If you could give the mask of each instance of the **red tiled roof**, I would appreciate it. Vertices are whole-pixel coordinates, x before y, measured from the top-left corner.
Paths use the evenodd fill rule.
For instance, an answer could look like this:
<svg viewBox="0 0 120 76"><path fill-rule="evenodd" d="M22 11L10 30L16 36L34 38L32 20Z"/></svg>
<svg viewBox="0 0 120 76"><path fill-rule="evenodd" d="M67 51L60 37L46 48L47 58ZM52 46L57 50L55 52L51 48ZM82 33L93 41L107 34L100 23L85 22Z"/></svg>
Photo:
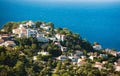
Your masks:
<svg viewBox="0 0 120 76"><path fill-rule="evenodd" d="M15 44L14 41L5 41L6 43L11 44Z"/></svg>
<svg viewBox="0 0 120 76"><path fill-rule="evenodd" d="M5 41L2 39L0 39L0 43L3 43Z"/></svg>

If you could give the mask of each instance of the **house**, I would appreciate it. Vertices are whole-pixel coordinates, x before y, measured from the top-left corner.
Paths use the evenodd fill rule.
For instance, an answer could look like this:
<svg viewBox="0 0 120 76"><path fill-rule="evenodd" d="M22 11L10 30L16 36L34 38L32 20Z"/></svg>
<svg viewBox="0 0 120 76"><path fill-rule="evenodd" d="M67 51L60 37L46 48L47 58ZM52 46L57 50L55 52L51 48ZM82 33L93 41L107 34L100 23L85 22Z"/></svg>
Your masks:
<svg viewBox="0 0 120 76"><path fill-rule="evenodd" d="M38 52L38 56L39 54L44 55L49 55L49 52Z"/></svg>
<svg viewBox="0 0 120 76"><path fill-rule="evenodd" d="M100 54L99 57L106 58L108 58L108 54Z"/></svg>
<svg viewBox="0 0 120 76"><path fill-rule="evenodd" d="M4 41L4 39L0 38L0 43L1 45Z"/></svg>
<svg viewBox="0 0 120 76"><path fill-rule="evenodd" d="M20 24L19 27L12 30L13 34L17 34L19 38L20 37L35 37L35 36L37 32L37 30L34 30L26 27L28 26L24 24Z"/></svg>
<svg viewBox="0 0 120 76"><path fill-rule="evenodd" d="M24 26L23 24L20 24L18 28L13 29L12 32L14 34L16 34L20 37L26 36L27 34L27 30Z"/></svg>
<svg viewBox="0 0 120 76"><path fill-rule="evenodd" d="M77 62L78 58L77 58L73 56L68 56L69 59L73 62Z"/></svg>
<svg viewBox="0 0 120 76"><path fill-rule="evenodd" d="M58 41L64 41L65 39L65 35L63 34L56 34L55 37L56 37Z"/></svg>
<svg viewBox="0 0 120 76"><path fill-rule="evenodd" d="M114 56L118 56L119 54L116 50L106 49L105 48L105 52L110 54Z"/></svg>
<svg viewBox="0 0 120 76"><path fill-rule="evenodd" d="M117 63L115 65L115 71L120 71L120 57L117 61Z"/></svg>
<svg viewBox="0 0 120 76"><path fill-rule="evenodd" d="M103 67L103 64L99 62L95 62L94 67L98 68L100 71Z"/></svg>
<svg viewBox="0 0 120 76"><path fill-rule="evenodd" d="M82 56L83 55L83 51L78 50L74 52L76 53L75 54L78 56Z"/></svg>
<svg viewBox="0 0 120 76"><path fill-rule="evenodd" d="M54 44L59 46L60 48L61 46L60 42L56 42L55 40Z"/></svg>
<svg viewBox="0 0 120 76"><path fill-rule="evenodd" d="M117 56L117 51L112 51L109 53L113 55L113 56Z"/></svg>
<svg viewBox="0 0 120 76"><path fill-rule="evenodd" d="M7 40L9 40L7 39L11 36L8 34L1 34L0 37L0 39Z"/></svg>
<svg viewBox="0 0 120 76"><path fill-rule="evenodd" d="M108 48L106 49L105 50L106 53L110 53L111 51L112 50Z"/></svg>
<svg viewBox="0 0 120 76"><path fill-rule="evenodd" d="M95 50L101 50L102 48L102 46L100 45L94 45L93 48Z"/></svg>
<svg viewBox="0 0 120 76"><path fill-rule="evenodd" d="M2 39L0 39L0 46L3 46L4 44L4 40Z"/></svg>
<svg viewBox="0 0 120 76"><path fill-rule="evenodd" d="M111 54L114 56L117 56L117 51L111 50L110 53Z"/></svg>
<svg viewBox="0 0 120 76"><path fill-rule="evenodd" d="M54 42L58 40L54 37L49 37L49 40L52 40Z"/></svg>
<svg viewBox="0 0 120 76"><path fill-rule="evenodd" d="M107 61L102 61L102 64L107 64L109 62Z"/></svg>
<svg viewBox="0 0 120 76"><path fill-rule="evenodd" d="M39 43L40 42L49 42L49 39L44 37L36 37Z"/></svg>
<svg viewBox="0 0 120 76"><path fill-rule="evenodd" d="M92 56L95 54L92 52L87 53L88 57L89 56L93 55Z"/></svg>
<svg viewBox="0 0 120 76"><path fill-rule="evenodd" d="M79 58L77 62L78 67L79 66L84 65L86 64L85 60L84 60L80 58Z"/></svg>
<svg viewBox="0 0 120 76"><path fill-rule="evenodd" d="M78 59L77 63L85 61L85 58L78 58Z"/></svg>
<svg viewBox="0 0 120 76"><path fill-rule="evenodd" d="M29 21L25 24L34 28L36 27L35 24L35 22L34 24L31 20Z"/></svg>
<svg viewBox="0 0 120 76"><path fill-rule="evenodd" d="M62 55L57 58L57 59L61 61L67 60L69 58L67 56L63 55Z"/></svg>
<svg viewBox="0 0 120 76"><path fill-rule="evenodd" d="M96 56L92 56L92 55L88 58L91 59L93 61L95 57Z"/></svg>
<svg viewBox="0 0 120 76"><path fill-rule="evenodd" d="M33 56L33 59L34 61L37 60L37 56Z"/></svg>
<svg viewBox="0 0 120 76"><path fill-rule="evenodd" d="M66 52L67 51L67 47L65 47L61 46L61 50L62 52Z"/></svg>
<svg viewBox="0 0 120 76"><path fill-rule="evenodd" d="M120 57L120 52L117 52L117 56Z"/></svg>
<svg viewBox="0 0 120 76"><path fill-rule="evenodd" d="M120 71L120 63L117 63L115 66L115 71Z"/></svg>
<svg viewBox="0 0 120 76"><path fill-rule="evenodd" d="M12 47L16 46L15 42L13 41L5 41L4 44L6 46L12 46Z"/></svg>
<svg viewBox="0 0 120 76"><path fill-rule="evenodd" d="M36 37L39 42L49 42L49 39L45 37L45 34L41 32L36 34L38 35Z"/></svg>
<svg viewBox="0 0 120 76"><path fill-rule="evenodd" d="M25 56L25 54L21 51L19 51L19 56Z"/></svg>
<svg viewBox="0 0 120 76"><path fill-rule="evenodd" d="M51 27L50 26L46 26L44 23L40 25L40 29L41 28L47 31L50 31Z"/></svg>
<svg viewBox="0 0 120 76"><path fill-rule="evenodd" d="M32 29L27 29L27 37L35 37L37 33L37 31Z"/></svg>
<svg viewBox="0 0 120 76"><path fill-rule="evenodd" d="M37 32L36 36L39 37L45 37L45 33L43 32L39 32L35 31Z"/></svg>

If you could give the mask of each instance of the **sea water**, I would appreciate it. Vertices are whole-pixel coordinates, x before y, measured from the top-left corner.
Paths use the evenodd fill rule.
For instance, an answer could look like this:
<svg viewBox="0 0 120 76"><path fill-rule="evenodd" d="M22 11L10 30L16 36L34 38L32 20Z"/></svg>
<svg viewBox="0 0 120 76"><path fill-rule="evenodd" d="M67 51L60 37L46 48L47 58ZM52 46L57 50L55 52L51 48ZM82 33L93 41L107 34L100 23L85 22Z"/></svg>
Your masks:
<svg viewBox="0 0 120 76"><path fill-rule="evenodd" d="M25 2L25 3L16 2L12 2L8 1L10 2L4 2L0 3L0 27L2 27L6 22L13 21L27 21L29 20L38 21L53 22L56 28L58 27L67 28L71 30L76 33L78 33L82 36L81 37L86 39L92 43L95 41L100 43L103 47L104 48L114 48L118 50L120 50L120 7L119 3L117 3L111 4L113 3L107 4L84 4L80 3L76 4L58 3L54 4L50 3L29 3Z"/></svg>

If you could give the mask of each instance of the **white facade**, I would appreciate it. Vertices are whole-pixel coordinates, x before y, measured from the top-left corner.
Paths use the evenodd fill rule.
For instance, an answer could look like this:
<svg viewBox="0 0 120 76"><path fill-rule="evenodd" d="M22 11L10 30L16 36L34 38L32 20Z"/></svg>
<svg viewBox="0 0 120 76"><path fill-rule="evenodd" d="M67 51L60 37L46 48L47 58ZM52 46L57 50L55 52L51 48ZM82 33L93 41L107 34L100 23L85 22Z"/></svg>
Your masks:
<svg viewBox="0 0 120 76"><path fill-rule="evenodd" d="M73 62L77 62L78 59L73 56L68 56L69 59Z"/></svg>
<svg viewBox="0 0 120 76"><path fill-rule="evenodd" d="M64 41L65 39L65 35L57 34L55 36L58 40L59 41Z"/></svg>
<svg viewBox="0 0 120 76"><path fill-rule="evenodd" d="M49 26L44 25L46 24L41 24L40 27L41 28L47 31L50 31L51 27Z"/></svg>
<svg viewBox="0 0 120 76"><path fill-rule="evenodd" d="M37 32L36 30L28 29L27 30L27 37L35 37L35 36Z"/></svg>
<svg viewBox="0 0 120 76"><path fill-rule="evenodd" d="M97 61L94 65L94 67L98 68L100 70L103 68L102 63L98 62Z"/></svg>
<svg viewBox="0 0 120 76"><path fill-rule="evenodd" d="M115 71L120 71L120 66L115 65L117 66L115 66Z"/></svg>
<svg viewBox="0 0 120 76"><path fill-rule="evenodd" d="M28 26L24 24L20 24L19 27L19 28L14 29L11 31L15 34L18 34L18 37L25 37L23 36L28 37L35 36L37 32L37 31L32 29L26 28Z"/></svg>
<svg viewBox="0 0 120 76"><path fill-rule="evenodd" d="M94 60L94 56L90 56L89 59L91 59L93 61Z"/></svg>
<svg viewBox="0 0 120 76"><path fill-rule="evenodd" d="M34 24L31 20L27 22L26 25L33 27L35 27L35 22Z"/></svg>
<svg viewBox="0 0 120 76"><path fill-rule="evenodd" d="M37 37L37 40L40 42L49 42L49 39L44 37Z"/></svg>
<svg viewBox="0 0 120 76"><path fill-rule="evenodd" d="M49 37L49 39L53 41L53 42L57 41L55 37Z"/></svg>
<svg viewBox="0 0 120 76"><path fill-rule="evenodd" d="M58 57L58 60L64 61L64 60L68 59L67 56L63 55L62 55Z"/></svg>
<svg viewBox="0 0 120 76"><path fill-rule="evenodd" d="M76 51L76 55L79 56L83 55L83 52L81 51Z"/></svg>
<svg viewBox="0 0 120 76"><path fill-rule="evenodd" d="M33 56L33 60L37 60L37 56Z"/></svg>
<svg viewBox="0 0 120 76"><path fill-rule="evenodd" d="M108 58L108 55L106 54L100 54L100 57L107 58Z"/></svg>
<svg viewBox="0 0 120 76"><path fill-rule="evenodd" d="M61 51L66 52L67 51L67 47L65 47L61 46Z"/></svg>
<svg viewBox="0 0 120 76"><path fill-rule="evenodd" d="M102 46L100 45L94 45L93 48L95 50L101 50L102 48Z"/></svg>
<svg viewBox="0 0 120 76"><path fill-rule="evenodd" d="M15 41L5 41L4 45L7 46L15 46L17 45L13 42Z"/></svg>
<svg viewBox="0 0 120 76"><path fill-rule="evenodd" d="M49 55L49 52L38 52L38 54L45 55Z"/></svg>

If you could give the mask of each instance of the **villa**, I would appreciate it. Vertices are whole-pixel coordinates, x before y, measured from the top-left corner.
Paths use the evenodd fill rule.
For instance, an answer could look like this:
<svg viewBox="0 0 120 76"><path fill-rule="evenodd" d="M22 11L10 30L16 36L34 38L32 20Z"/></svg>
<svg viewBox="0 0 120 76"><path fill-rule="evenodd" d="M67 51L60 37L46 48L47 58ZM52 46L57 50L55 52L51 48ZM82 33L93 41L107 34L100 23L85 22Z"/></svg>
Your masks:
<svg viewBox="0 0 120 76"><path fill-rule="evenodd" d="M45 51L41 52L38 52L38 56L39 54L44 55L49 55L49 52L43 52Z"/></svg>
<svg viewBox="0 0 120 76"><path fill-rule="evenodd" d="M4 41L3 39L0 39L0 46L1 46L5 45L4 44L3 45Z"/></svg>
<svg viewBox="0 0 120 76"><path fill-rule="evenodd" d="M108 54L100 54L99 57L106 58L108 58Z"/></svg>
<svg viewBox="0 0 120 76"><path fill-rule="evenodd" d="M98 68L100 71L103 67L103 64L99 62L95 62L94 67Z"/></svg>
<svg viewBox="0 0 120 76"><path fill-rule="evenodd" d="M46 26L44 23L40 25L40 29L41 28L47 31L50 31L51 27L50 26Z"/></svg>
<svg viewBox="0 0 120 76"><path fill-rule="evenodd" d="M57 58L57 59L61 61L63 61L67 59L68 59L68 57L64 55L62 55Z"/></svg>
<svg viewBox="0 0 120 76"><path fill-rule="evenodd" d="M75 54L78 56L82 56L83 55L83 51L77 50L76 49Z"/></svg>
<svg viewBox="0 0 120 76"><path fill-rule="evenodd" d="M101 50L102 48L102 46L100 45L94 45L93 48L95 50Z"/></svg>
<svg viewBox="0 0 120 76"><path fill-rule="evenodd" d="M88 58L91 59L93 61L95 57L96 56L92 56L92 55Z"/></svg>
<svg viewBox="0 0 120 76"><path fill-rule="evenodd" d="M4 44L7 48L7 46L12 46L12 47L16 46L16 45L14 41L5 41Z"/></svg>
<svg viewBox="0 0 120 76"><path fill-rule="evenodd" d="M64 41L65 39L65 35L63 34L56 34L55 37L56 37L58 41Z"/></svg>
<svg viewBox="0 0 120 76"><path fill-rule="evenodd" d="M18 28L12 30L13 33L18 35L18 37L27 37L36 36L34 35L38 32L37 31L29 28L24 27L27 25L20 24Z"/></svg>
<svg viewBox="0 0 120 76"><path fill-rule="evenodd" d="M36 27L35 24L35 22L34 24L31 20L27 22L26 25L27 25L34 28Z"/></svg>
<svg viewBox="0 0 120 76"><path fill-rule="evenodd" d="M62 52L66 52L67 51L67 47L65 47L61 46L61 50Z"/></svg>
<svg viewBox="0 0 120 76"><path fill-rule="evenodd" d="M33 56L33 59L34 61L37 60L37 56Z"/></svg>
<svg viewBox="0 0 120 76"><path fill-rule="evenodd" d="M115 65L115 71L120 71L120 59L118 59L117 63Z"/></svg>

